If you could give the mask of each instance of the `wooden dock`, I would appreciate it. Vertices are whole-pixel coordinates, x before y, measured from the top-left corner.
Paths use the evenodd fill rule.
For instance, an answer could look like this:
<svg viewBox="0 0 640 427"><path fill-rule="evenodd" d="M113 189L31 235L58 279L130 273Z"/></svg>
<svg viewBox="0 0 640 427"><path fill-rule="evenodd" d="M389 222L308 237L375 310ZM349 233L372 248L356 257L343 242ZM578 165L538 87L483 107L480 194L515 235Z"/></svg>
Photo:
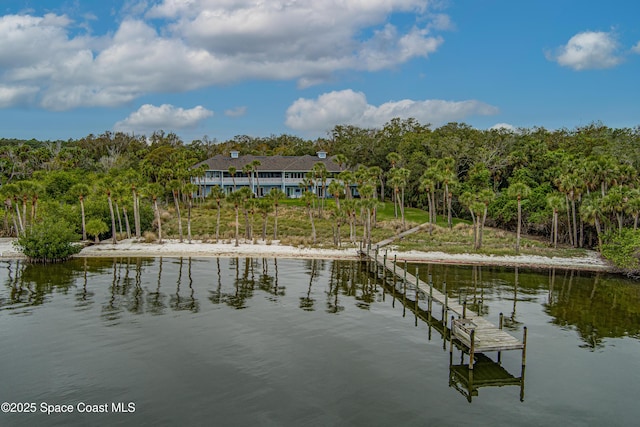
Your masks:
<svg viewBox="0 0 640 427"><path fill-rule="evenodd" d="M407 285L413 285L415 293L415 304L417 305L421 292L425 297L428 305L427 312L433 317L433 302L439 304L442 309L441 319L446 332L448 328L450 335L450 353L453 352L454 343L469 354L469 360L468 369L473 370L475 353L498 352L498 363L500 363L501 352L511 350L522 350L522 364L524 368L526 361L526 348L527 328L524 326L524 335L522 341L505 332L502 327L504 317L500 313L500 325L496 326L475 312L467 308L466 304L449 300L446 290L446 283L443 284L443 292L435 289L430 279L426 283L399 266L394 260L387 259L386 251L381 257L377 248L372 251L361 251L361 255L375 266L375 274L382 277L384 282L392 282L394 286L399 282L403 284L404 293L406 294ZM447 329L448 315L451 314L451 320Z"/></svg>

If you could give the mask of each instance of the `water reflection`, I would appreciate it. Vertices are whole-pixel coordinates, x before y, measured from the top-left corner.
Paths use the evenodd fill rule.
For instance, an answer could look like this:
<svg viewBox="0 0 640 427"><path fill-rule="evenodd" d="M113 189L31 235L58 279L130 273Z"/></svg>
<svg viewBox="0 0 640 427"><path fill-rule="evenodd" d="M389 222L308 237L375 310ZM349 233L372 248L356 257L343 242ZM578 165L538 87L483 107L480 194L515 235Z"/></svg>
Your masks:
<svg viewBox="0 0 640 427"><path fill-rule="evenodd" d="M554 269L549 276L549 287L548 300L544 311L553 317L553 323L564 328L571 328L576 330L584 342L582 347L592 350L604 348L605 339L629 336L637 339L640 338L640 287L637 283L629 284L622 280L599 274L585 276L582 272L562 271L557 274Z"/></svg>
<svg viewBox="0 0 640 427"><path fill-rule="evenodd" d="M541 302L552 323L569 330L575 330L583 342L582 347L591 350L604 348L607 338L632 337L636 339L640 338L640 283L620 276L601 273L557 269L537 270L488 266L482 267L472 267L437 265L419 265L420 275L432 274L435 287L442 291L442 283L446 280L449 297L481 304L483 314L497 316L489 311L492 302L503 301L511 302L511 310L504 313L504 328L513 332L520 333L523 325L518 317L518 305L524 302Z"/></svg>
<svg viewBox="0 0 640 427"><path fill-rule="evenodd" d="M97 303L101 309L101 316L107 324L118 324L125 315L163 315L170 311L197 313L201 310L202 298L213 305L224 305L238 310L249 309L256 298L263 298L272 303L278 303L286 294L288 288L280 283L278 259L241 258L200 260L191 258L151 259L137 258L85 259L49 266L33 265L20 260L5 261L0 271L0 280L4 285L0 293L0 309L27 315L59 294L73 293L76 311L88 311ZM445 283L449 298L467 303L468 309L490 316L497 317L490 307L501 301L511 305L500 304L504 314L504 327L514 333L522 330L518 307L523 302L540 301L553 324L576 331L587 350L604 349L607 338L631 337L640 339L640 287L636 282L617 276L568 270L540 271L494 267L466 267L439 265L410 265L406 267L423 278L430 277L436 288L442 291ZM317 311L322 300L324 313L341 314L349 304L363 310L370 310L373 305L390 301L393 308L397 302L403 305L403 314L407 316L408 297L415 302L415 292L412 284L403 284L402 278L394 279L396 286L382 286L368 264L350 261L304 260L303 275L295 281L305 285L297 296L298 306L303 311ZM107 277L108 286L99 290L95 284L104 282ZM420 311L414 308L411 312L417 323ZM329 279L321 285L320 275L327 275Z"/></svg>

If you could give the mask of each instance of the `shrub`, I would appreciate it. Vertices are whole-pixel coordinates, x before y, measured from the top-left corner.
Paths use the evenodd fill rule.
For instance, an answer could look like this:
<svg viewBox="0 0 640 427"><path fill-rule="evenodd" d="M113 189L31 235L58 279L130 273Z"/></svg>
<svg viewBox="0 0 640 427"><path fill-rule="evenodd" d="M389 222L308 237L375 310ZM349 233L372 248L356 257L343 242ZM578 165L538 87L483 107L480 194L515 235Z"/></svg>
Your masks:
<svg viewBox="0 0 640 427"><path fill-rule="evenodd" d="M94 218L89 220L86 224L86 231L89 236L94 236L95 240L95 243L99 243L99 238L100 234L106 233L109 229L108 225L101 219L97 218Z"/></svg>
<svg viewBox="0 0 640 427"><path fill-rule="evenodd" d="M79 238L72 230L72 226L66 221L62 219L55 219L51 217L47 217L42 221L33 225L21 236L17 240L14 244L31 262L37 262L46 263L64 261L81 250L81 246L74 244Z"/></svg>
<svg viewBox="0 0 640 427"><path fill-rule="evenodd" d="M637 275L640 271L640 230L636 231L624 228L621 233L616 230L606 234L604 238L604 242L602 246L601 252L603 256L617 267L630 274Z"/></svg>
<svg viewBox="0 0 640 427"><path fill-rule="evenodd" d="M157 235L154 233L149 231L145 231L142 236L144 243L153 243L157 241Z"/></svg>

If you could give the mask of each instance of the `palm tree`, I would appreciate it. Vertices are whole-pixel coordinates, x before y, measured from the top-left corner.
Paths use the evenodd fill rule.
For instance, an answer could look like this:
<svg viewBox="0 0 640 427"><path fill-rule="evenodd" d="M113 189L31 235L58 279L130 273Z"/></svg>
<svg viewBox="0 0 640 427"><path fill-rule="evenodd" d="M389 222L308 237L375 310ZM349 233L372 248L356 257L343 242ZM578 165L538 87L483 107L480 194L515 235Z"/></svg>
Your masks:
<svg viewBox="0 0 640 427"><path fill-rule="evenodd" d="M134 219L135 235L138 240L141 236L141 230L139 208L139 204L138 193L137 189L136 184L132 182L131 184L132 198L133 211Z"/></svg>
<svg viewBox="0 0 640 427"><path fill-rule="evenodd" d="M573 221L569 220L569 228L573 231L572 235L572 245L577 248L578 244L576 209L576 200L579 198L583 185L581 178L576 173L571 173L561 177L558 184L559 190L565 194L567 203L567 208L569 207L569 202L571 202L571 212ZM569 209L567 209L567 215L569 216Z"/></svg>
<svg viewBox="0 0 640 427"><path fill-rule="evenodd" d="M102 189L105 193L107 197L108 204L111 218L111 228L112 236L111 236L113 244L117 244L116 220L114 212L112 194L113 189L115 185L111 178L104 178L100 185Z"/></svg>
<svg viewBox="0 0 640 427"><path fill-rule="evenodd" d="M623 215L627 198L626 191L626 187L615 186L610 189L602 200L602 205L604 210L615 215L618 223L619 233L622 233L623 223Z"/></svg>
<svg viewBox="0 0 640 427"><path fill-rule="evenodd" d="M239 244L239 207L240 203L244 200L244 196L240 192L234 191L226 197L227 201L232 204L233 204L235 212L235 246L237 247Z"/></svg>
<svg viewBox="0 0 640 427"><path fill-rule="evenodd" d="M444 184L444 197L447 210L447 217L448 227L452 229L452 194L449 187L452 184L456 181L455 166L455 159L451 157L440 159L436 162L438 173L438 180Z"/></svg>
<svg viewBox="0 0 640 427"><path fill-rule="evenodd" d="M179 196L182 184L179 180L175 179L169 182L169 187L172 193L178 221L178 226L179 240L181 244L183 241L183 232L182 225L180 208L179 203Z"/></svg>
<svg viewBox="0 0 640 427"><path fill-rule="evenodd" d="M404 204L405 196L405 191L408 181L410 175L410 171L404 168L397 169L397 175L399 178L399 185L401 193L400 202L400 209L403 227L403 231L406 229L405 216L405 202Z"/></svg>
<svg viewBox="0 0 640 427"><path fill-rule="evenodd" d="M19 181L17 184L21 196L22 204L22 226L23 230L27 228L27 201L30 197L33 190L33 182L29 181Z"/></svg>
<svg viewBox="0 0 640 427"><path fill-rule="evenodd" d="M352 199L346 199L342 205L346 213L349 220L350 232L350 241L355 244L357 239L356 232L356 200L351 198Z"/></svg>
<svg viewBox="0 0 640 427"><path fill-rule="evenodd" d="M429 221L430 225L429 229L430 235L432 232L432 226L434 222L434 209L432 197L435 187L435 183L433 179L429 175L425 170L420 180L420 188L424 189L427 196L428 204Z"/></svg>
<svg viewBox="0 0 640 427"><path fill-rule="evenodd" d="M343 154L336 154L338 155L334 156L334 160L338 165L339 166L341 171L343 170L343 166L345 166L348 162L348 161L347 157Z"/></svg>
<svg viewBox="0 0 640 427"><path fill-rule="evenodd" d="M255 196L255 194L253 182L253 167L251 164L247 164L243 166L242 171L248 178L249 182L249 186L251 193L252 196Z"/></svg>
<svg viewBox="0 0 640 427"><path fill-rule="evenodd" d="M124 196L124 188L118 183L114 183L112 193L113 199L115 206L115 211L116 217L118 221L118 229L120 234L124 233L123 232L122 223L122 218L120 212L119 206L121 201Z"/></svg>
<svg viewBox="0 0 640 427"><path fill-rule="evenodd" d="M24 234L25 231L23 226L17 201L20 190L14 182L9 184L4 184L1 188L2 192L8 200L13 200L13 204L15 208L16 214L13 218L14 226L17 235Z"/></svg>
<svg viewBox="0 0 640 427"><path fill-rule="evenodd" d="M152 183L147 186L146 190L150 197L151 197L155 214L158 228L158 243L162 244L162 232L161 219L157 199L162 196L166 192L163 186L157 183Z"/></svg>
<svg viewBox="0 0 640 427"><path fill-rule="evenodd" d="M602 197L596 193L592 193L591 195L585 198L580 208L580 215L582 220L587 223L595 225L598 242L598 247L601 248L602 244L600 217L602 214Z"/></svg>
<svg viewBox="0 0 640 427"><path fill-rule="evenodd" d="M199 187L195 184L191 183L187 183L184 187L184 191L187 196L187 227L188 243L192 243L192 234L191 227L192 213L194 194L199 191Z"/></svg>
<svg viewBox="0 0 640 427"><path fill-rule="evenodd" d="M488 206L495 197L494 191L490 187L485 189L480 191L480 192L476 197L483 206L482 215L482 219L480 223L478 235L478 244L476 249L480 249L482 245L484 227L485 225L488 210Z"/></svg>
<svg viewBox="0 0 640 427"><path fill-rule="evenodd" d="M520 182L515 182L510 185L507 190L509 197L516 198L517 200L518 219L517 226L517 233L515 250L518 255L520 251L520 243L521 231L522 219L521 200L528 197L532 190L525 184Z"/></svg>
<svg viewBox="0 0 640 427"><path fill-rule="evenodd" d="M559 213L564 207L564 199L560 193L555 192L550 194L546 197L547 204L552 210L553 214L551 235L554 248L557 248L558 232L558 219Z"/></svg>
<svg viewBox="0 0 640 427"><path fill-rule="evenodd" d="M626 211L633 216L634 222L634 230L637 230L638 226L638 221L640 214L640 189L635 188L628 192L628 200L626 204Z"/></svg>
<svg viewBox="0 0 640 427"><path fill-rule="evenodd" d="M395 152L389 152L386 157L389 162L391 166L391 170L387 173L393 178L393 171L396 167L402 160L402 156ZM398 192L396 186L392 185L393 190L392 194L392 198L394 203L394 215L396 219L398 217L397 198Z"/></svg>
<svg viewBox="0 0 640 427"><path fill-rule="evenodd" d="M38 201L41 194L44 193L44 188L40 183L36 182L32 182L32 184L29 189L29 196L31 197L32 205L32 209L31 214L32 222L35 222L37 213Z"/></svg>
<svg viewBox="0 0 640 427"><path fill-rule="evenodd" d="M278 209L280 200L286 197L285 193L280 190L276 188L272 188L268 195L269 198L273 204L274 208L274 240L277 240L278 232Z"/></svg>
<svg viewBox="0 0 640 427"><path fill-rule="evenodd" d="M313 217L313 211L312 206L315 200L315 195L310 191L304 191L302 198L306 206L308 215L310 220L312 231L312 238L313 244L316 244L316 232L315 225Z"/></svg>
<svg viewBox="0 0 640 427"><path fill-rule="evenodd" d="M86 222L85 213L84 202L84 198L89 192L89 187L85 184L79 183L72 186L69 191L71 194L76 195L79 199L81 210L82 232L82 236L83 242L87 240Z"/></svg>
<svg viewBox="0 0 640 427"><path fill-rule="evenodd" d="M257 204L257 208L259 213L263 220L262 231L262 240L266 242L266 235L268 215L273 209L272 202L267 198L260 198Z"/></svg>
<svg viewBox="0 0 640 427"><path fill-rule="evenodd" d="M235 176L237 172L237 170L235 167L231 166L228 169L228 173L231 175L233 183L233 189L234 193L236 191L236 187Z"/></svg>
<svg viewBox="0 0 640 427"><path fill-rule="evenodd" d="M316 183L320 182L322 187L322 194L321 203L318 210L323 211L326 197L326 184L328 176L328 171L325 164L321 162L316 162L312 169L316 182Z"/></svg>
<svg viewBox="0 0 640 427"><path fill-rule="evenodd" d="M373 197L374 190L374 186L367 183L360 186L359 190L361 197L359 204L362 210L366 214L363 223L363 245L367 245L367 246L371 244L371 211L375 208L377 201Z"/></svg>
<svg viewBox="0 0 640 427"><path fill-rule="evenodd" d="M216 227L216 243L218 243L219 239L220 222L221 210L221 200L225 198L225 192L221 187L217 186L213 186L210 191L207 197L214 199L216 203L217 208Z"/></svg>
<svg viewBox="0 0 640 427"><path fill-rule="evenodd" d="M354 182L354 177L352 172L348 170L343 170L345 171L341 171L338 175L338 179L341 180L345 190L345 197L346 199L350 199L352 198L352 194L350 185Z"/></svg>
<svg viewBox="0 0 640 427"><path fill-rule="evenodd" d="M339 210L340 208L340 197L344 192L344 185L340 182L336 180L333 180L329 185L327 190L333 197L335 201L337 209Z"/></svg>
<svg viewBox="0 0 640 427"><path fill-rule="evenodd" d="M252 237L252 225L249 216L249 211L253 212L255 199L253 197L253 193L249 187L244 187L237 191L243 196L243 201L242 206L245 219L245 238L251 241Z"/></svg>
<svg viewBox="0 0 640 427"><path fill-rule="evenodd" d="M255 175L255 176L257 187L255 192L256 196L259 196L260 194L259 174L257 168L257 167L261 165L260 161L256 159L251 162L252 171Z"/></svg>

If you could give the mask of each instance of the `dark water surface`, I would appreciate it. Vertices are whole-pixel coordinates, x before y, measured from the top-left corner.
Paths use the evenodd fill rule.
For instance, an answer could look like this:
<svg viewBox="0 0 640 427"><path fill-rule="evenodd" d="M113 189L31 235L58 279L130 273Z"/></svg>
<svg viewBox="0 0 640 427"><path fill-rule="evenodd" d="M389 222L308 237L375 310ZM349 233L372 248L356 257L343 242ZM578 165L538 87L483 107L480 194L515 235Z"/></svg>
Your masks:
<svg viewBox="0 0 640 427"><path fill-rule="evenodd" d="M315 426L350 425L413 426L436 425L638 425L640 418L640 283L613 276L562 270L514 270L509 268L409 265L412 274L418 266L421 279L431 274L437 289L445 282L451 300L467 300L470 307L482 310L486 318L497 325L500 311L505 314L505 329L521 339L524 325L528 327L527 363L523 384L507 385L503 377L482 378L479 364L474 384L494 384L478 388L471 396L467 385L449 373L461 362L459 350L454 351L453 368L438 323L429 324L402 305L401 284L395 290L376 281L363 263L351 261L189 258L141 259L82 259L46 268L13 261L0 263L0 402L35 403L35 413L0 413L0 425L206 425ZM492 363L493 371L521 378L521 351L502 352L502 366ZM42 414L43 405L71 405L72 414ZM107 413L79 413L86 403ZM440 319L441 307L434 304L434 316ZM113 413L118 406L129 413Z"/></svg>

